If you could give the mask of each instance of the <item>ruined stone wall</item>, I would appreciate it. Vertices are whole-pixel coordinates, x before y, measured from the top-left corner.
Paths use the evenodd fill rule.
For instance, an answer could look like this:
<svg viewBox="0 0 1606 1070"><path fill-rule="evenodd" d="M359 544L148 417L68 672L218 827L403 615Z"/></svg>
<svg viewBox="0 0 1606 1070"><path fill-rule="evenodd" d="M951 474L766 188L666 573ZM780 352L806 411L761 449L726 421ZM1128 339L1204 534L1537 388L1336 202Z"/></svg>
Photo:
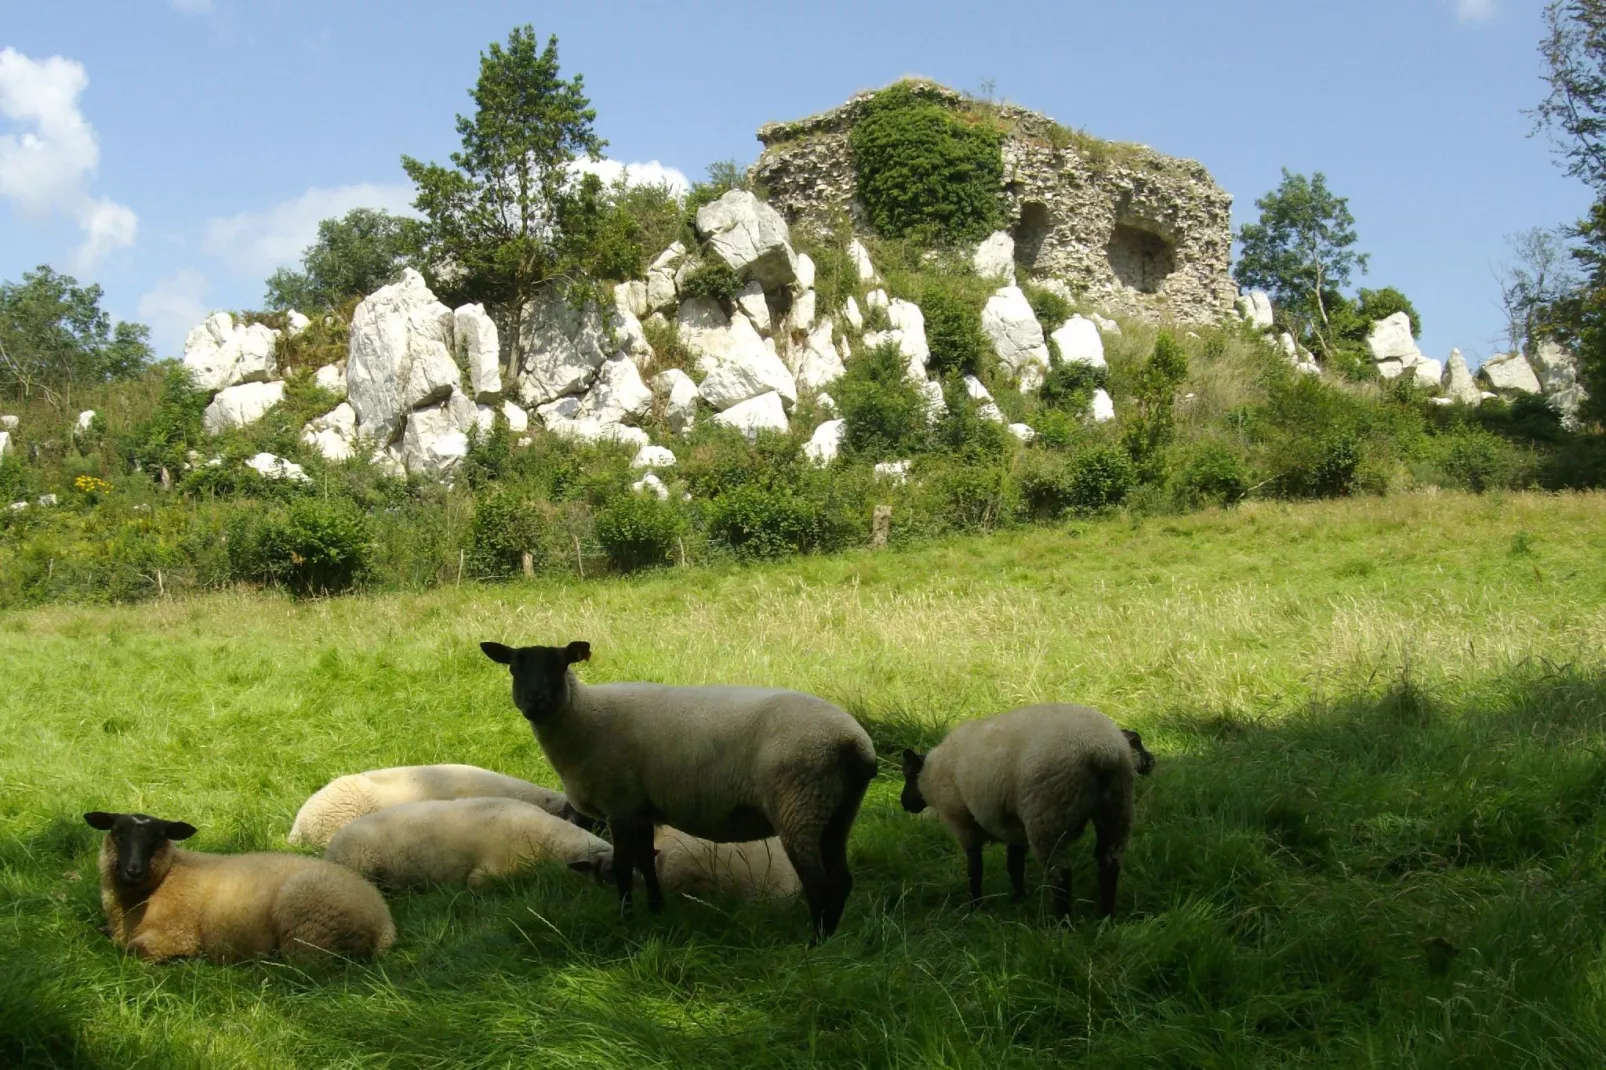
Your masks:
<svg viewBox="0 0 1606 1070"><path fill-rule="evenodd" d="M1003 145L1007 224L1014 238L1018 266L1035 276L1061 278L1109 312L1190 323L1210 322L1231 313L1237 290L1229 275L1231 251L1230 198L1198 163L1169 157L1142 146L1103 142L1072 133L1041 114L1007 104L994 108L997 121L1009 131ZM828 112L792 122L765 125L757 135L766 148L751 172L769 200L793 225L824 227L845 215L860 232L869 228L858 203L848 135L872 94L865 93ZM916 89L955 107L967 106L959 94L940 86L924 83Z"/></svg>

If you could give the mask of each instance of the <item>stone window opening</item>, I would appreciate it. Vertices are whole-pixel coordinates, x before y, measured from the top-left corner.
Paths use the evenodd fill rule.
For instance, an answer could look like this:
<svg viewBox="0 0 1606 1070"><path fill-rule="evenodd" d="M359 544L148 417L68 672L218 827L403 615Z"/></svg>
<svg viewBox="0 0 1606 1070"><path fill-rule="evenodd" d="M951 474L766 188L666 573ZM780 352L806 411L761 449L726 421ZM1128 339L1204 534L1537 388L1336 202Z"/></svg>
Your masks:
<svg viewBox="0 0 1606 1070"><path fill-rule="evenodd" d="M1142 293L1154 294L1160 292L1166 280L1175 270L1175 249L1167 239L1143 225L1130 222L1116 223L1106 253L1113 273L1124 286Z"/></svg>
<svg viewBox="0 0 1606 1070"><path fill-rule="evenodd" d="M1030 269L1034 267L1043 245L1051 230L1051 220L1047 205L1038 201L1027 201L1022 206L1019 220L1014 228L1012 236L1015 244L1014 259L1021 268Z"/></svg>

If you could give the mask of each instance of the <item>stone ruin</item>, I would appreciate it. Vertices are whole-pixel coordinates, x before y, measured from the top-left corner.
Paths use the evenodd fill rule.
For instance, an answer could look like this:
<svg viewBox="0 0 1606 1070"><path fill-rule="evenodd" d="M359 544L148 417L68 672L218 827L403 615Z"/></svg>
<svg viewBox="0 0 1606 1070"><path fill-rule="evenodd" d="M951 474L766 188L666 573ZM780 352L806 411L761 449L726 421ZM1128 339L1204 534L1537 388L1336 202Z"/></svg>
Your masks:
<svg viewBox="0 0 1606 1070"><path fill-rule="evenodd" d="M1011 104L973 105L955 91L930 83L915 83L915 90L955 108L987 106L1008 131L1002 146L1008 235L1013 239L1013 263L1039 280L1058 278L1109 313L1198 324L1214 323L1232 311L1238 291L1231 277L1231 198L1198 163L1166 156L1143 146L1101 142L1065 129L1048 117ZM866 92L827 112L799 120L767 124L757 132L765 150L749 174L791 225L824 230L845 214L861 233L870 229L855 195L855 175L849 143L852 128L875 93Z"/></svg>

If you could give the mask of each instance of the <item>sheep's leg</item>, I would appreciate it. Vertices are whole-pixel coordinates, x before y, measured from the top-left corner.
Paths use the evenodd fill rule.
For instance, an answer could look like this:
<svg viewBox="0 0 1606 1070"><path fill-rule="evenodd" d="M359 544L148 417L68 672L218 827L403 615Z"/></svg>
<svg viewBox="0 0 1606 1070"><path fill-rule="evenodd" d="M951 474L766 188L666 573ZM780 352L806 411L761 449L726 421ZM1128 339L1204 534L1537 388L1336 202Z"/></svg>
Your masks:
<svg viewBox="0 0 1606 1070"><path fill-rule="evenodd" d="M1024 876L1026 856L1026 845L1011 843L1007 845L1007 853L1006 857L1007 867L1013 890L1013 900L1018 902L1025 898L1025 883Z"/></svg>
<svg viewBox="0 0 1606 1070"><path fill-rule="evenodd" d="M633 873L639 849L637 845L638 824L632 821L611 819L610 823L615 859L613 870L622 913L630 907L632 897ZM649 832L648 845L650 850L651 838Z"/></svg>
<svg viewBox="0 0 1606 1070"><path fill-rule="evenodd" d="M970 905L972 910L979 908L983 887L983 848L981 842L974 842L965 846L965 852L970 894Z"/></svg>
<svg viewBox="0 0 1606 1070"><path fill-rule="evenodd" d="M1062 921L1069 921L1073 899L1072 892L1072 873L1070 865L1067 863L1056 866L1051 872L1054 878L1053 907L1056 917Z"/></svg>
<svg viewBox="0 0 1606 1070"><path fill-rule="evenodd" d="M647 892L649 910L655 913L662 911L665 902L656 871L655 851L653 846L654 838L653 824L649 821L638 824L636 835L637 853L634 864L641 871Z"/></svg>
<svg viewBox="0 0 1606 1070"><path fill-rule="evenodd" d="M1097 835L1095 854L1099 870L1099 907L1103 917L1112 917L1115 911L1116 894L1126 845L1130 834L1131 816L1130 801L1124 806L1113 806L1107 815L1096 815L1094 822Z"/></svg>
<svg viewBox="0 0 1606 1070"><path fill-rule="evenodd" d="M821 839L821 853L828 881L828 900L822 913L824 936L829 937L837 928L853 885L853 879L847 862L847 843L850 830L857 813L859 802L857 798L837 811L828 823Z"/></svg>

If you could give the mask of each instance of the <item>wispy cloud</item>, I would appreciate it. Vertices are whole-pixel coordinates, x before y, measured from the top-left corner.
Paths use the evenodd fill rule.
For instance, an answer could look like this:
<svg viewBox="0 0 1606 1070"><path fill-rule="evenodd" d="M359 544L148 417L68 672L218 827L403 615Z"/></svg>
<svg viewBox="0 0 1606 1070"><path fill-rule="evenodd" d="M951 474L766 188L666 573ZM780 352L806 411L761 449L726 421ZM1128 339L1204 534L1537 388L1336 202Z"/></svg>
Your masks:
<svg viewBox="0 0 1606 1070"><path fill-rule="evenodd" d="M1496 0L1457 0L1457 13L1460 20L1466 22L1488 20L1494 16L1496 8Z"/></svg>
<svg viewBox="0 0 1606 1070"><path fill-rule="evenodd" d="M188 330L203 320L210 310L203 301L208 288L207 279L198 271L186 268L171 276L162 279L140 297L137 309L138 318L152 328L152 339L159 357L178 356Z"/></svg>
<svg viewBox="0 0 1606 1070"><path fill-rule="evenodd" d="M88 180L99 165L99 148L95 131L80 109L78 99L90 82L83 64L58 55L37 61L9 47L0 51L0 115L21 129L17 132L0 134L0 194L24 217L40 221L59 214L74 218L86 235L74 258L79 270L92 269L107 253L134 243L139 217L129 208L104 197L94 198L87 191Z"/></svg>
<svg viewBox="0 0 1606 1070"><path fill-rule="evenodd" d="M283 201L261 210L210 219L205 230L202 249L243 273L264 277L278 267L298 263L304 249L315 241L320 220L342 216L353 208L364 207L411 215L412 187L402 184L362 183L332 188L312 187L294 199Z"/></svg>
<svg viewBox="0 0 1606 1070"><path fill-rule="evenodd" d="M690 183L685 174L676 168L669 167L656 160L641 162L625 162L609 158L594 161L582 158L572 166L579 173L593 173L598 175L605 184L613 184L622 174L630 185L668 184L675 193L682 195L689 191Z"/></svg>

